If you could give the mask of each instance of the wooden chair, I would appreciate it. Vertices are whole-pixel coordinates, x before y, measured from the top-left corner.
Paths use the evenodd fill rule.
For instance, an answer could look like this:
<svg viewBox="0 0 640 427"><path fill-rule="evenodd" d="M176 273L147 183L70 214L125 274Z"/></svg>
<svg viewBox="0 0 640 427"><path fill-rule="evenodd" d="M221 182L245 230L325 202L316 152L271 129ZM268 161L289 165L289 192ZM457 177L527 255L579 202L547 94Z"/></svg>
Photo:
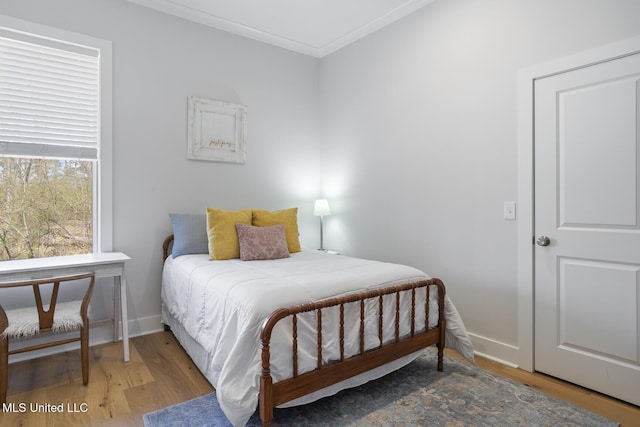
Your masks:
<svg viewBox="0 0 640 427"><path fill-rule="evenodd" d="M8 379L8 355L26 352L80 341L81 345L81 357L83 384L88 384L89 369L88 334L89 327L88 314L88 307L92 295L95 279L94 273L37 279L26 281L3 283L1 287L13 287L32 286L37 307L30 307L5 311L0 303L0 399L2 403L6 402ZM80 337L58 340L9 351L9 338L24 338L47 332L56 333L62 333L79 330ZM59 284L67 284L82 279L90 279L89 285L82 300L57 303ZM40 286L46 284L53 284L51 299L49 305L43 305Z"/></svg>

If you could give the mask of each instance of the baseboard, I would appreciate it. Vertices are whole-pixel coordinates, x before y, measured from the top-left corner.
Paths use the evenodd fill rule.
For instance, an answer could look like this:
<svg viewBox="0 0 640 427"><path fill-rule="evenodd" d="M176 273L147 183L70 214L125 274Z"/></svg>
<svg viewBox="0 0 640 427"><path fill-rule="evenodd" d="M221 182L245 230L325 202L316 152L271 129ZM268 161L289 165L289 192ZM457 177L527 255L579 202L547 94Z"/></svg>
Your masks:
<svg viewBox="0 0 640 427"><path fill-rule="evenodd" d="M160 314L144 318L129 320L129 338L162 331L163 327ZM9 364L79 349L80 343L76 342L74 343L23 353L14 354L9 357ZM90 330L90 346L93 346L113 342L113 322L109 319L92 322ZM52 340L51 334L32 338L25 340L10 340L10 346L12 350L30 345L45 343ZM70 338L77 336L77 333L57 334L54 339L58 339L64 336ZM121 326L117 329L121 332ZM122 337L120 332L119 340Z"/></svg>
<svg viewBox="0 0 640 427"><path fill-rule="evenodd" d="M473 333L469 333L474 349L474 354L484 357L509 366L517 368L518 364L519 351L518 347L484 337Z"/></svg>
<svg viewBox="0 0 640 427"><path fill-rule="evenodd" d="M129 334L130 338L133 337L145 335L152 333L158 332L164 330L163 325L161 321L161 315L159 314L157 315L139 319L133 320L129 320L128 324L129 326ZM121 328L118 329L121 331Z"/></svg>

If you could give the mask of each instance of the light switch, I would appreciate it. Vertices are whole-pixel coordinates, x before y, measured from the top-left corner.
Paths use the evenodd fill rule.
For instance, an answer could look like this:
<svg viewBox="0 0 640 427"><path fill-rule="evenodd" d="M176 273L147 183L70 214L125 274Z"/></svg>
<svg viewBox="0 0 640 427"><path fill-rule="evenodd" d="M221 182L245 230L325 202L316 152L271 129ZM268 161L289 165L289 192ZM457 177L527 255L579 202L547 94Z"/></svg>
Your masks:
<svg viewBox="0 0 640 427"><path fill-rule="evenodd" d="M504 202L504 208L503 215L504 219L511 220L517 219L516 218L516 203L514 202Z"/></svg>

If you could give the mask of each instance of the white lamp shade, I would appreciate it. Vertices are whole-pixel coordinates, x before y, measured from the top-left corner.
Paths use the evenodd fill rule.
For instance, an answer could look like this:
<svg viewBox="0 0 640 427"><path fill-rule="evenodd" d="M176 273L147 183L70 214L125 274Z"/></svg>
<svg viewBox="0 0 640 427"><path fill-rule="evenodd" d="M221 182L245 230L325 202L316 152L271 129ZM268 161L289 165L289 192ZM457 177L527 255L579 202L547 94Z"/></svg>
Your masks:
<svg viewBox="0 0 640 427"><path fill-rule="evenodd" d="M326 199L320 199L315 201L314 212L314 216L321 216L330 215L331 213L328 202Z"/></svg>

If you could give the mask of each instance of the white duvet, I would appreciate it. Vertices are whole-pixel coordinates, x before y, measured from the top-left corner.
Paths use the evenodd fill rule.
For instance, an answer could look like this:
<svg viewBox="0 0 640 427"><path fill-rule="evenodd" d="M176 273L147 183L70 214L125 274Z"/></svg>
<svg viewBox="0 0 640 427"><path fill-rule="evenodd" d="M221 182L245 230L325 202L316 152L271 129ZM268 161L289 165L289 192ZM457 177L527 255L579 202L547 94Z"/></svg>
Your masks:
<svg viewBox="0 0 640 427"><path fill-rule="evenodd" d="M234 426L244 425L257 408L261 367L260 331L263 321L276 309L356 292L416 281L428 278L422 271L407 266L333 255L313 250L304 250L285 259L257 261L242 261L238 259L223 261L209 261L207 255L188 255L167 258L163 272L162 301L165 308L208 353L210 370L207 375L215 388L220 407ZM271 346L272 375L274 382L292 376L290 321L284 320L274 330ZM299 372L313 369L316 363L315 334L315 314L304 314L298 320ZM445 300L445 314L447 322L446 345L456 350L472 361L473 352L467 332L454 306L447 296ZM415 359L416 354L293 402L290 405L305 403L381 376ZM339 357L337 309L335 315L322 313L324 333L337 332L332 336L323 337L323 357L325 361ZM379 344L376 308L378 302L370 300L367 307L366 329L365 346L370 348ZM384 342L394 337L395 300L384 298ZM359 350L359 325L345 331L346 358ZM437 323L436 291L430 295L430 327ZM409 308L401 311L401 335L409 334ZM417 307L424 303L425 295L423 291L417 295ZM410 307L409 297L402 296L402 307ZM417 317L417 325L424 324L424 315Z"/></svg>

